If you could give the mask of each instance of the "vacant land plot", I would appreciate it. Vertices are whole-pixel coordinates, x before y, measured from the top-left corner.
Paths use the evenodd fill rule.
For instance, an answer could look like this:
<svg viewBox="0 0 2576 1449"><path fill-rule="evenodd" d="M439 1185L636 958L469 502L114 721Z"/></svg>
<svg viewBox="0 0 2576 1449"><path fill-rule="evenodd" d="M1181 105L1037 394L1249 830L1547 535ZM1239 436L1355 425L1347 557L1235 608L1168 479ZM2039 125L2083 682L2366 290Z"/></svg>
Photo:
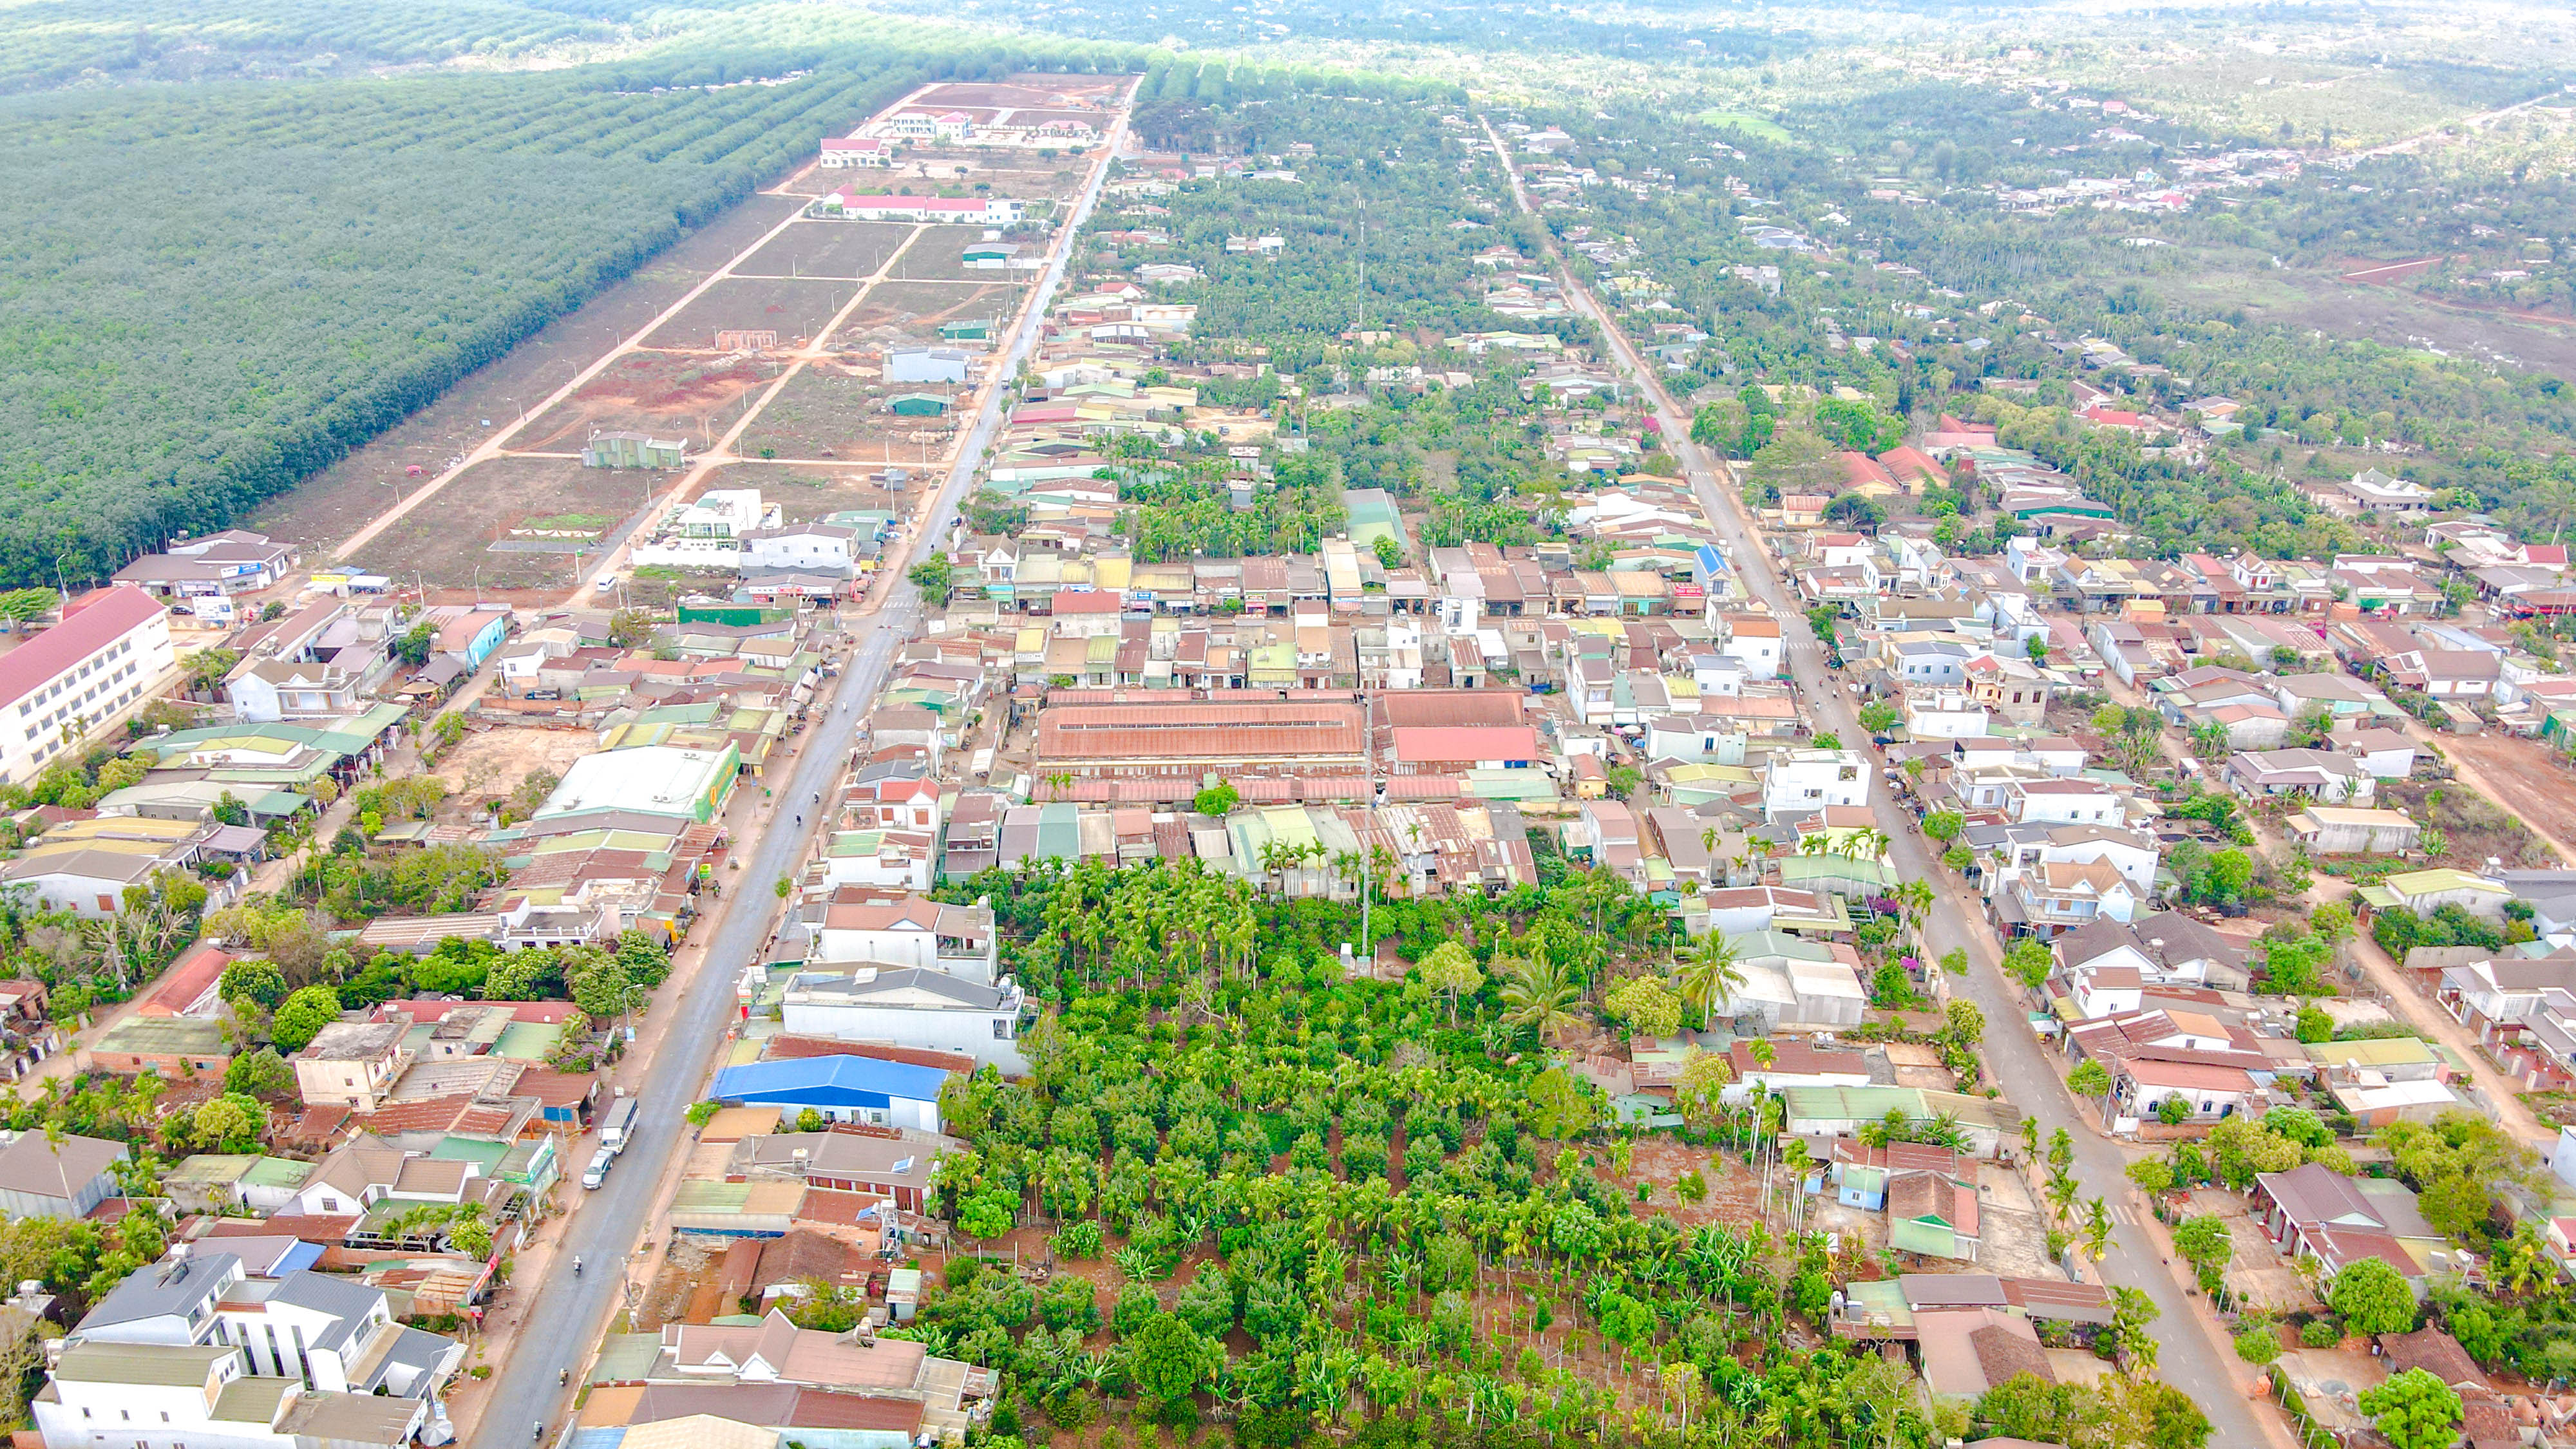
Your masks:
<svg viewBox="0 0 2576 1449"><path fill-rule="evenodd" d="M2182 304L2221 312L2237 306L2261 322L2323 331L2330 335L2367 339L2394 347L2418 346L2493 360L2505 360L2562 374L2576 370L2576 325L2481 309L2425 297L2403 286L2366 285L2347 281L2332 273L2290 269L2257 271L2250 262L2245 269L2196 268L2154 281L2154 288Z"/></svg>
<svg viewBox="0 0 2576 1449"><path fill-rule="evenodd" d="M906 512L931 478L919 467L905 468L910 480L903 487L887 487L878 477L884 470L877 466L823 467L765 463L743 463L724 466L712 473L705 486L715 489L757 487L766 501L779 505L788 524L814 521L838 512L861 509Z"/></svg>
<svg viewBox="0 0 2576 1449"><path fill-rule="evenodd" d="M1127 82L1121 77L1054 75L1030 73L994 82L945 82L928 87L913 98L912 105L943 108L1059 108L1069 104L1098 108L1112 104ZM1106 126L1109 114L1104 110L1095 124Z"/></svg>
<svg viewBox="0 0 2576 1449"><path fill-rule="evenodd" d="M519 531L530 519L559 521L568 516L616 518L621 529L646 506L649 490L669 485L670 474L640 470L587 469L571 459L497 458L476 465L449 483L434 503L400 519L368 544L360 561L373 570L401 580L424 579L432 593L478 586L484 592L529 590L551 599L574 585L579 543L566 541L532 547Z"/></svg>
<svg viewBox="0 0 2576 1449"><path fill-rule="evenodd" d="M463 379L431 405L295 489L258 507L241 525L304 547L308 564L323 562L331 548L393 505L395 489L413 486L406 469L417 466L433 477L516 416L521 406L533 406L771 229L798 205L789 199L754 195L711 224L679 241L642 269L573 314L559 319L498 360Z"/></svg>
<svg viewBox="0 0 2576 1449"><path fill-rule="evenodd" d="M2536 741L2490 732L2472 736L2444 736L2439 745L2449 757L2473 770L2500 797L2496 802L2511 821L2498 828L2499 840L2471 839L2448 818L2433 821L2446 832L2453 857L2481 861L2489 854L2501 854L2508 865L2546 865L2551 852L2545 844L2530 839L2527 826L2536 826L2556 841L2576 842L2576 780L2571 780L2568 756ZM2458 808L2463 789L2455 784L2444 793L2443 805ZM2495 824L2477 813L2468 823L2474 827Z"/></svg>
<svg viewBox="0 0 2576 1449"><path fill-rule="evenodd" d="M898 170L874 175L893 177L890 182L852 182L852 189L865 191L923 182L969 181L991 187L994 193L1031 203L1032 214L1046 215L1049 204L1070 201L1078 192L1090 165L1085 159L1067 156L1047 157L1026 149L946 148L916 146L905 151Z"/></svg>
<svg viewBox="0 0 2576 1449"><path fill-rule="evenodd" d="M856 376L833 367L813 366L797 374L766 407L738 444L741 451L759 457L924 464L943 451L956 426L955 416L900 416L886 409L887 395L916 389L884 386L875 376ZM956 391L951 388L929 388L916 390L943 397Z"/></svg>
<svg viewBox="0 0 2576 1449"><path fill-rule="evenodd" d="M560 777L574 762L597 749L597 739L589 730L504 726L471 731L456 747L443 753L433 774L450 785L454 802L476 803L493 796L506 796L534 773Z"/></svg>
<svg viewBox="0 0 2576 1449"><path fill-rule="evenodd" d="M782 345L799 346L811 341L852 297L856 284L843 280L761 277L720 279L647 339L648 347L716 349L718 332L733 330L774 331Z"/></svg>
<svg viewBox="0 0 2576 1449"><path fill-rule="evenodd" d="M736 270L737 277L796 277L858 280L874 274L917 228L900 223L809 220L800 222L768 244Z"/></svg>
<svg viewBox="0 0 2576 1449"><path fill-rule="evenodd" d="M938 226L931 229L902 256L894 275L913 280L1001 281L1024 275L1004 269L967 268L962 255L967 248L983 243L984 229L967 226ZM1023 256L1036 257L1044 255L1044 242L1032 240L1015 243Z"/></svg>
<svg viewBox="0 0 2576 1449"><path fill-rule="evenodd" d="M875 286L834 337L834 346L849 347L909 338L919 340L934 338L940 323L957 320L1010 318L1016 314L1028 289L1014 284L888 280Z"/></svg>
<svg viewBox="0 0 2576 1449"><path fill-rule="evenodd" d="M577 453L593 429L642 431L664 437L687 437L694 451L723 430L786 365L775 360L749 357L718 359L639 353L624 357L559 406L535 418L508 441L515 450Z"/></svg>

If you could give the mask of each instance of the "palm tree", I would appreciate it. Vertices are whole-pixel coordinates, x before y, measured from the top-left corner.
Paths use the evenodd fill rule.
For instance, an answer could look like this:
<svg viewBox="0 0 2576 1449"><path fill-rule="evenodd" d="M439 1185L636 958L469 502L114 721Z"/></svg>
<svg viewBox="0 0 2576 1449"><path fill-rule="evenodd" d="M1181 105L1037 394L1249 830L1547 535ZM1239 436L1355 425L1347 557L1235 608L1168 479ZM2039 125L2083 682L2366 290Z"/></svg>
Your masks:
<svg viewBox="0 0 2576 1449"><path fill-rule="evenodd" d="M1892 894L1906 910L1910 923L1918 926L1928 914L1934 901L1934 892L1928 882L1918 879L1908 879L1898 884Z"/></svg>
<svg viewBox="0 0 2576 1449"><path fill-rule="evenodd" d="M1564 968L1543 956L1531 959L1514 959L1504 963L1504 983L1500 992L1504 1020L1517 1026L1535 1029L1543 1041L1553 1041L1571 1031L1578 1023L1574 1008L1580 999L1580 990Z"/></svg>
<svg viewBox="0 0 2576 1449"><path fill-rule="evenodd" d="M1721 933L1713 931L1694 946L1683 961L1679 977L1684 1004L1697 1009L1704 1023L1714 1019L1720 1007L1727 1005L1746 980L1735 950Z"/></svg>

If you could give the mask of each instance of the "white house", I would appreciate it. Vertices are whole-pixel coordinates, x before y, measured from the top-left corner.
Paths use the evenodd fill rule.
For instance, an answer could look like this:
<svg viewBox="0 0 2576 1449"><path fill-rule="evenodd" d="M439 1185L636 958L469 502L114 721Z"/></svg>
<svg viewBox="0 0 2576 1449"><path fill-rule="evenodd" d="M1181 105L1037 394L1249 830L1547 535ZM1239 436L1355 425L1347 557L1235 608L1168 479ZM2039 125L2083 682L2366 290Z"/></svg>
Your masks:
<svg viewBox="0 0 2576 1449"><path fill-rule="evenodd" d="M988 905L962 906L935 902L916 895L894 901L866 900L836 902L827 907L813 959L817 965L863 964L920 968L951 974L989 987L998 977L998 955L993 913Z"/></svg>
<svg viewBox="0 0 2576 1449"><path fill-rule="evenodd" d="M1004 197L951 198L873 193L834 192L815 204L817 211L858 219L960 224L1006 227L1018 224L1024 217L1024 203Z"/></svg>
<svg viewBox="0 0 2576 1449"><path fill-rule="evenodd" d="M1871 772L1862 754L1852 750L1799 749L1775 753L1764 766L1763 805L1767 817L1775 818L1785 812L1820 811L1829 806L1867 806L1870 802Z"/></svg>
<svg viewBox="0 0 2576 1449"><path fill-rule="evenodd" d="M1991 719L1989 711L1963 694L1950 691L1916 693L1908 697L1905 707L1905 722L1910 738L1917 741L1942 739L1981 738L1988 735Z"/></svg>
<svg viewBox="0 0 2576 1449"><path fill-rule="evenodd" d="M885 169L891 165L893 146L879 137L853 136L845 138L826 138L820 145L819 165L826 169L844 169L848 168Z"/></svg>
<svg viewBox="0 0 2576 1449"><path fill-rule="evenodd" d="M334 662L292 662L276 659L255 659L240 666L226 682L227 696L241 720L265 723L319 719L356 714L363 709L357 678Z"/></svg>
<svg viewBox="0 0 2576 1449"><path fill-rule="evenodd" d="M1010 1076L1029 1070L1018 1045L1024 1000L1015 982L1006 976L991 984L937 970L909 967L860 966L847 973L801 972L790 981L781 1008L787 1032L855 1042L882 1042L965 1054Z"/></svg>
<svg viewBox="0 0 2576 1449"><path fill-rule="evenodd" d="M255 1375L243 1348L229 1344L125 1345L102 1343L68 1347L52 1370L51 1384L29 1405L47 1449L295 1449L302 1443L329 1443L339 1449L373 1446L394 1449L414 1441L429 1417L428 1399L309 1390L301 1379Z"/></svg>
<svg viewBox="0 0 2576 1449"><path fill-rule="evenodd" d="M0 779L23 785L98 729L141 702L175 666L167 613L162 604L138 588L112 587L71 602L64 620L0 656Z"/></svg>
<svg viewBox="0 0 2576 1449"><path fill-rule="evenodd" d="M1744 662L1756 678L1771 679L1780 675L1783 650L1781 629L1776 619L1762 615L1725 615L1726 637L1720 651Z"/></svg>
<svg viewBox="0 0 2576 1449"><path fill-rule="evenodd" d="M964 383L968 378L972 363L971 354L956 348L898 347L887 349L884 356L884 378L889 383L902 382Z"/></svg>
<svg viewBox="0 0 2576 1449"><path fill-rule="evenodd" d="M858 530L844 525L814 523L770 529L755 529L740 535L743 551L740 565L745 569L796 569L847 575L853 567Z"/></svg>
<svg viewBox="0 0 2576 1449"><path fill-rule="evenodd" d="M2120 798L2111 787L2091 780L2052 778L2016 781L2006 789L2004 806L2013 821L2058 824L2118 824L2125 818Z"/></svg>

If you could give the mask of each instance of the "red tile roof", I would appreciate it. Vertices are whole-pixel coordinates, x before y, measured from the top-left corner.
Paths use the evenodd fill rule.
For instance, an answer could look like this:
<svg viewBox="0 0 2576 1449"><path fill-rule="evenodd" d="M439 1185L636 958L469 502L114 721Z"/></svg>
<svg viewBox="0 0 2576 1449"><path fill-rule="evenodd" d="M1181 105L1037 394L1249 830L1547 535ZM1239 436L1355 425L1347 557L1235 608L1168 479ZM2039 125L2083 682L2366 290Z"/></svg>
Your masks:
<svg viewBox="0 0 2576 1449"><path fill-rule="evenodd" d="M0 657L0 706L17 701L166 610L142 589L114 587L92 592L66 606L66 619Z"/></svg>

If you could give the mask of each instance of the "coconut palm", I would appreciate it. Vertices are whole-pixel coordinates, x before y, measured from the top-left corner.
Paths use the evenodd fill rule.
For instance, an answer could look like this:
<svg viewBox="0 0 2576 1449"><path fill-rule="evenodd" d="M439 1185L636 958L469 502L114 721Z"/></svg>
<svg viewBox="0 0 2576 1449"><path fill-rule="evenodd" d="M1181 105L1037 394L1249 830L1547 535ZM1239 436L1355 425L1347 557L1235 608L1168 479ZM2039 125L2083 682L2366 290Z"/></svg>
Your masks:
<svg viewBox="0 0 2576 1449"><path fill-rule="evenodd" d="M1532 959L1515 959L1505 962L1502 972L1504 983L1500 991L1504 1020L1516 1026L1536 1030L1543 1041L1552 1041L1569 1033L1580 1023L1574 1009L1581 997L1580 989L1564 967L1543 956Z"/></svg>
<svg viewBox="0 0 2576 1449"><path fill-rule="evenodd" d="M1733 947L1721 934L1713 931L1694 946L1683 959L1680 972L1681 991L1685 1004L1698 1011L1704 1023L1712 1020L1747 981Z"/></svg>

